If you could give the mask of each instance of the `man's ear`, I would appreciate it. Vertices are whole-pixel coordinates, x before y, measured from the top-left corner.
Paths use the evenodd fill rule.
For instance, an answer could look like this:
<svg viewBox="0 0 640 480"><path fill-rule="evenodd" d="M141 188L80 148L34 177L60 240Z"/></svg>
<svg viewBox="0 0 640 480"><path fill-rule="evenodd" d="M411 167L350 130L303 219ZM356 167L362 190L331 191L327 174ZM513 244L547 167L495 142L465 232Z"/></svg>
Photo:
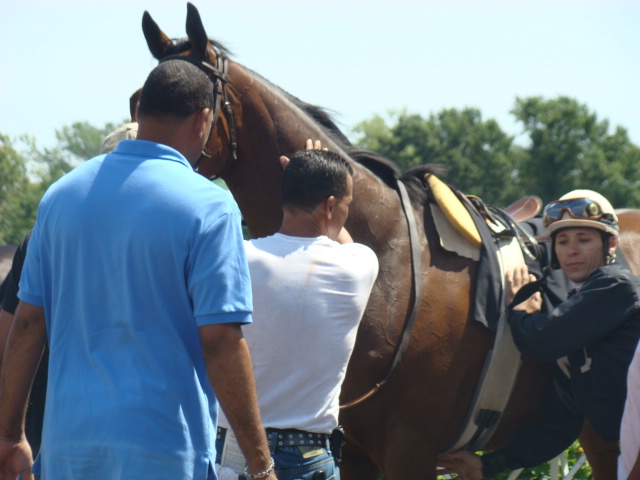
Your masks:
<svg viewBox="0 0 640 480"><path fill-rule="evenodd" d="M286 168L290 161L290 160L288 157L284 156L280 156L279 159L279 161L283 170Z"/></svg>
<svg viewBox="0 0 640 480"><path fill-rule="evenodd" d="M324 202L325 214L328 219L332 218L333 209L335 205L336 200L334 196L329 196Z"/></svg>
<svg viewBox="0 0 640 480"><path fill-rule="evenodd" d="M194 122L193 126L194 132L198 138L209 134L209 129L207 123L208 117L211 110L212 109L206 108L200 110L194 114Z"/></svg>

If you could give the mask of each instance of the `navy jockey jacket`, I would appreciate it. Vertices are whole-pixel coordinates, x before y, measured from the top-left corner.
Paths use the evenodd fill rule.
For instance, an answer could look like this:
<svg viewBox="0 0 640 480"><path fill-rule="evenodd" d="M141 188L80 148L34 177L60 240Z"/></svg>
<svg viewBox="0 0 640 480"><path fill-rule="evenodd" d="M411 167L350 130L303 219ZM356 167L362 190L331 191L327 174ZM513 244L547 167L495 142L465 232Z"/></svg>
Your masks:
<svg viewBox="0 0 640 480"><path fill-rule="evenodd" d="M572 290L568 299L555 307L550 314L543 313L529 314L521 310L512 310L508 318L515 342L522 354L544 361L555 361L554 387L547 392L543 409L530 425L519 432L509 444L502 449L482 456L483 474L487 479L504 470L535 467L559 455L577 439L586 417L604 441L619 442L619 432L626 396L626 380L628 368L640 337L640 279L623 267L614 264L604 266L592 272L578 292Z"/></svg>

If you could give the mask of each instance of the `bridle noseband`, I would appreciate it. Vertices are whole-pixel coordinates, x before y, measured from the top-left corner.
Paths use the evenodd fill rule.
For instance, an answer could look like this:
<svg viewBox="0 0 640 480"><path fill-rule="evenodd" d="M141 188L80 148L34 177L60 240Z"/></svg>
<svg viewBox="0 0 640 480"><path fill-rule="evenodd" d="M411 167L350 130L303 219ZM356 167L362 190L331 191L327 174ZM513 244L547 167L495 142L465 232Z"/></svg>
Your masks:
<svg viewBox="0 0 640 480"><path fill-rule="evenodd" d="M214 51L216 58L216 64L215 66L201 59L180 54L170 55L161 59L160 62L171 60L181 60L186 61L200 68L210 79L213 85L214 101L214 116L206 143L201 155L194 166L194 170L198 169L202 156L212 160L212 156L206 152L206 148L214 128L218 121L221 104L222 104L225 117L227 121L229 138L230 156L231 161L237 160L237 142L232 110L227 91L228 77L228 59L224 52L216 48L210 44ZM229 166L227 165L220 171L223 171Z"/></svg>

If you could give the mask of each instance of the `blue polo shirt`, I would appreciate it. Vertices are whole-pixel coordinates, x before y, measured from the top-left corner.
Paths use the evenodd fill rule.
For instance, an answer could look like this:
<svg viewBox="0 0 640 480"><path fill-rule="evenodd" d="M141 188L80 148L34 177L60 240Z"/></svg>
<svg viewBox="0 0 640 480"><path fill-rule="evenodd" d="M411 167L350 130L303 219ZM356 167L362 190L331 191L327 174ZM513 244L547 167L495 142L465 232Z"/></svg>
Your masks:
<svg viewBox="0 0 640 480"><path fill-rule="evenodd" d="M50 187L40 204L20 284L19 299L45 309L50 350L49 379L41 454L34 469L48 479L114 479L127 478L206 479L215 458L215 428L217 420L217 401L208 381L197 326L230 322L247 323L251 321L251 287L243 243L239 210L230 194L194 172L185 157L170 147L141 140L122 141L113 153L97 157L81 165Z"/></svg>

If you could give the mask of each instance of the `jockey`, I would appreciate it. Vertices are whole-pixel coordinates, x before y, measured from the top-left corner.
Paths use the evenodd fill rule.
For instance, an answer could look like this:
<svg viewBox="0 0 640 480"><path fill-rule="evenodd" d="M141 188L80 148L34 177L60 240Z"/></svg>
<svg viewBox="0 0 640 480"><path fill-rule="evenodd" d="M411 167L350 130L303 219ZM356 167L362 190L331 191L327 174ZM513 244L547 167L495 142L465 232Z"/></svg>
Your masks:
<svg viewBox="0 0 640 480"><path fill-rule="evenodd" d="M512 308L508 318L516 345L522 354L544 361L554 361L554 386L547 392L543 410L502 449L481 456L465 451L446 454L439 458L439 465L446 467L441 473L456 473L466 480L490 478L505 470L534 467L559 455L576 440L586 421L601 440L616 445L620 438L620 427L626 395L626 374L640 336L640 280L627 269L615 263L615 253L619 238L618 221L613 207L601 194L588 190L575 190L546 206L542 218L552 242L552 268L561 268L574 287L565 301L556 306L549 314L540 312L541 299L538 293ZM534 279L523 266L507 274L508 297ZM616 478L616 451L605 466L608 472L604 478Z"/></svg>

